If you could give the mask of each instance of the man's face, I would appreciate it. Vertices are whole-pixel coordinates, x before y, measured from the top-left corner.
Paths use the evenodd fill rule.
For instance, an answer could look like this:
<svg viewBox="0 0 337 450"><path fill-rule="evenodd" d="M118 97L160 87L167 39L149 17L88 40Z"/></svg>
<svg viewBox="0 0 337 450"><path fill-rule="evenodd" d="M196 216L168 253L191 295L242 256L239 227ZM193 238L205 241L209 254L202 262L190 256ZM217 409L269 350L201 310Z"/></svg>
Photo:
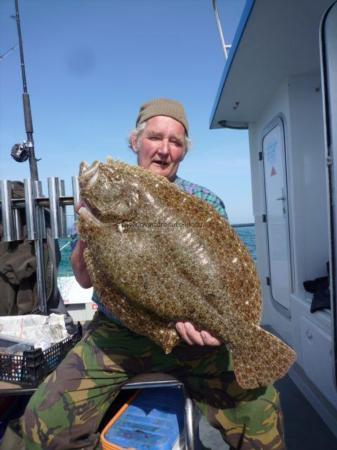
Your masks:
<svg viewBox="0 0 337 450"><path fill-rule="evenodd" d="M165 177L172 181L175 177L180 163L183 159L186 153L185 142L185 131L184 127L181 123L170 117L164 116L155 116L147 121L144 131L142 132L137 141L135 137L132 138L132 148L137 154L138 165L152 172Z"/></svg>

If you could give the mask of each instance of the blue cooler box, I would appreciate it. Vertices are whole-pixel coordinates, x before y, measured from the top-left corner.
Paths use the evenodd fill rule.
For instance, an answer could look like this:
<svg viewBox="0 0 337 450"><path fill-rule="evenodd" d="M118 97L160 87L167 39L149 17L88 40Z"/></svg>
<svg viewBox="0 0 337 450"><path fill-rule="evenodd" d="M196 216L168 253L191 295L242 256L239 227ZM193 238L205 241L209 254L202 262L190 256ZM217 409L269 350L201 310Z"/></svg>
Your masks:
<svg viewBox="0 0 337 450"><path fill-rule="evenodd" d="M180 443L184 442L184 406L185 402L184 395L181 389L172 387L155 388L140 390L136 394L130 401L121 408L104 429L101 435L101 442L104 450L116 450L126 448L130 448L138 450L169 450L182 448Z"/></svg>

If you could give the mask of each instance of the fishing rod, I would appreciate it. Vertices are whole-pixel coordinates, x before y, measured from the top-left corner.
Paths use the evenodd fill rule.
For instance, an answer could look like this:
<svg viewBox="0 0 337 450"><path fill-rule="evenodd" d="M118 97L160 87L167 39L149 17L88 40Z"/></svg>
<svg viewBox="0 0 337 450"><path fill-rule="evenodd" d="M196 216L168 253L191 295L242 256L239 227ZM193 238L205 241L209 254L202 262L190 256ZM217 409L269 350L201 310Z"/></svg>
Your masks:
<svg viewBox="0 0 337 450"><path fill-rule="evenodd" d="M37 160L35 156L33 133L33 126L31 109L26 77L23 44L19 11L19 0L15 0L15 15L19 44L20 60L23 89L22 96L25 128L27 139L23 143L14 145L11 150L11 156L18 162L25 162L29 158L30 174L30 179L25 186L26 215L32 220L27 222L31 225L30 233L27 238L34 241L34 247L36 259L36 274L37 286L38 310L43 314L47 314L47 291L45 267L44 242L44 210L38 206L37 199L42 196L42 187L38 175ZM55 257L55 242L54 248L50 246L51 259ZM54 264L53 273L54 278L56 278L56 270ZM29 203L28 199L32 200Z"/></svg>
<svg viewBox="0 0 337 450"><path fill-rule="evenodd" d="M23 87L23 92L22 96L23 100L23 105L25 128L27 139L26 141L20 144L16 144L12 147L11 156L18 162L23 162L29 159L30 173L32 180L38 180L38 175L37 160L35 156L33 133L33 126L31 109L30 104L30 99L28 91L25 69L24 55L19 10L19 1L15 0L15 16L19 41L20 62Z"/></svg>

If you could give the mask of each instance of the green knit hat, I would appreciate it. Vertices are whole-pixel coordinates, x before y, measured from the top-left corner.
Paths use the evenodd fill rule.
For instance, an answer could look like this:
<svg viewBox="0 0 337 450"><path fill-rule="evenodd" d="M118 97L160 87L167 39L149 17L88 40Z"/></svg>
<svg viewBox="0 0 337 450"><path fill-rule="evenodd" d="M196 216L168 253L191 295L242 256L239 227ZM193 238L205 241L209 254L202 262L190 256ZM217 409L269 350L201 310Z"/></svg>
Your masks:
<svg viewBox="0 0 337 450"><path fill-rule="evenodd" d="M140 108L136 123L136 126L155 116L167 116L172 118L180 122L184 127L188 136L188 122L185 113L183 105L177 101L168 99L161 98L159 99L155 99L143 104Z"/></svg>

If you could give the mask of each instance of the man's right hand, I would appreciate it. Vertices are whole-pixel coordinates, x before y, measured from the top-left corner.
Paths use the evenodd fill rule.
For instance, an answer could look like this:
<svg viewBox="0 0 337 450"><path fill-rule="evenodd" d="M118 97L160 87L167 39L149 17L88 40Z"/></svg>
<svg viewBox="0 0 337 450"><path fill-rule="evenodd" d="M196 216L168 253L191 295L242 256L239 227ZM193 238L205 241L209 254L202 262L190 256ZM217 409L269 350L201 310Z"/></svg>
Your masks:
<svg viewBox="0 0 337 450"><path fill-rule="evenodd" d="M212 347L221 345L221 342L207 331L204 330L200 331L197 330L192 323L188 322L176 322L176 329L180 336L184 341L190 345L210 346Z"/></svg>

